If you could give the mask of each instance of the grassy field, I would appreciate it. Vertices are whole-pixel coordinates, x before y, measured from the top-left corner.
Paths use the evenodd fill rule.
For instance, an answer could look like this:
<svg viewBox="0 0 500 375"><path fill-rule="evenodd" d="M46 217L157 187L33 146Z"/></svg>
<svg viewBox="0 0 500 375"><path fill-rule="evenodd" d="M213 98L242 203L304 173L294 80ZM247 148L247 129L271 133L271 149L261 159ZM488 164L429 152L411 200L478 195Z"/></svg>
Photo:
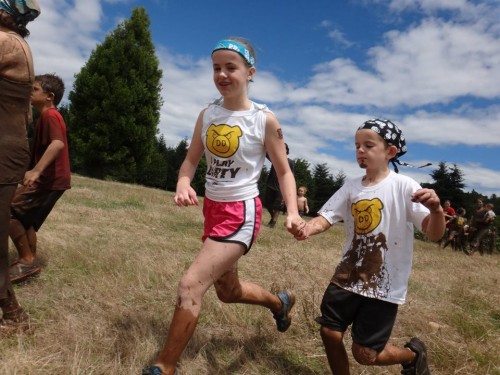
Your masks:
<svg viewBox="0 0 500 375"><path fill-rule="evenodd" d="M0 375L42 375L139 374L142 367L150 362L163 343L175 302L177 282L199 249L202 226L201 207L177 208L172 201L172 193L153 189L74 176L73 187L60 200L39 233L39 258L44 268L39 277L16 287L18 298L31 316L31 330L0 339ZM192 340L184 353L179 367L183 375L218 374L330 374L314 318L318 315L321 298L338 260L344 239L341 225L303 242L296 242L281 225L272 230L263 226L259 239L248 255L242 258L239 265L241 279L254 281L274 291L290 287L298 296L292 326L284 335L277 332L270 312L260 307L243 305L225 305L219 302L212 288L207 294L198 327ZM414 264L407 302L400 310L391 342L401 346L413 335L427 342L433 375L463 374L500 375L500 255L471 257L441 249L431 242L416 241ZM352 374L399 374L400 366L377 368L360 366L352 362Z"/></svg>

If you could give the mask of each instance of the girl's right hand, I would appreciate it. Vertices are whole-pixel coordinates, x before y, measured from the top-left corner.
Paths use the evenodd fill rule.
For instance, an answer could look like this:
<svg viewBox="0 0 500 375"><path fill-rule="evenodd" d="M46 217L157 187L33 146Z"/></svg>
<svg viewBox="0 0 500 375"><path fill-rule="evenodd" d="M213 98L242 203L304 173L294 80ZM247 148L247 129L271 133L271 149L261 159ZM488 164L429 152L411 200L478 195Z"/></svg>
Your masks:
<svg viewBox="0 0 500 375"><path fill-rule="evenodd" d="M190 185L186 188L180 187L178 185L177 190L174 199L175 204L180 207L183 206L198 205L198 199L195 191Z"/></svg>

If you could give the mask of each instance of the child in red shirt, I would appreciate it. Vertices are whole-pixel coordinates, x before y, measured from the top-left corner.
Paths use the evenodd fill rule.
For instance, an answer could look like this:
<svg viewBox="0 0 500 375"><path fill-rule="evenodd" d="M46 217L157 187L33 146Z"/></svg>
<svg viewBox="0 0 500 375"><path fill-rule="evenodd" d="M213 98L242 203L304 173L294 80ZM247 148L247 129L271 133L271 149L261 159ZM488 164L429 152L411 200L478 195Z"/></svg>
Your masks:
<svg viewBox="0 0 500 375"><path fill-rule="evenodd" d="M60 77L53 74L35 76L31 104L41 113L36 125L31 158L30 169L26 172L21 186L17 189L11 205L11 218L9 234L18 252L19 257L10 267L10 277L12 283L20 282L29 277L38 274L41 270L36 261L37 232L64 191L70 188L71 172L70 174L69 156L65 122L56 107L61 100L64 92L64 84Z"/></svg>

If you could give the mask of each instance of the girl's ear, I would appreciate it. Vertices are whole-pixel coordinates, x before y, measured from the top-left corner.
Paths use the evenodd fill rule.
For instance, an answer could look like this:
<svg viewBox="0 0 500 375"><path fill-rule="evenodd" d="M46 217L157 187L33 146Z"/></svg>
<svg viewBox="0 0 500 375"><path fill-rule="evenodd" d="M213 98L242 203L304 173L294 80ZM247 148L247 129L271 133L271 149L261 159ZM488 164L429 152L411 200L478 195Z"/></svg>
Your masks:
<svg viewBox="0 0 500 375"><path fill-rule="evenodd" d="M252 81L254 75L256 71L256 68L254 67L250 67L248 70L247 80L250 81Z"/></svg>

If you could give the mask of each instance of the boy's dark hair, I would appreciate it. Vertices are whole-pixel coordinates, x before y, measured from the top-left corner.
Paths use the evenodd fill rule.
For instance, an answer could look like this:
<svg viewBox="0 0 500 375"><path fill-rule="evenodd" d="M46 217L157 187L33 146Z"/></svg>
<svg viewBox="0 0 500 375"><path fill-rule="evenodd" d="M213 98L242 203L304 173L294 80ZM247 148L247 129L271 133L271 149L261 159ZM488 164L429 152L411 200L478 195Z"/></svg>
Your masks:
<svg viewBox="0 0 500 375"><path fill-rule="evenodd" d="M54 96L53 102L56 107L59 104L63 96L65 88L64 83L61 78L53 73L47 73L49 74L37 75L35 77L35 82L39 82L42 88L45 93L52 93Z"/></svg>

